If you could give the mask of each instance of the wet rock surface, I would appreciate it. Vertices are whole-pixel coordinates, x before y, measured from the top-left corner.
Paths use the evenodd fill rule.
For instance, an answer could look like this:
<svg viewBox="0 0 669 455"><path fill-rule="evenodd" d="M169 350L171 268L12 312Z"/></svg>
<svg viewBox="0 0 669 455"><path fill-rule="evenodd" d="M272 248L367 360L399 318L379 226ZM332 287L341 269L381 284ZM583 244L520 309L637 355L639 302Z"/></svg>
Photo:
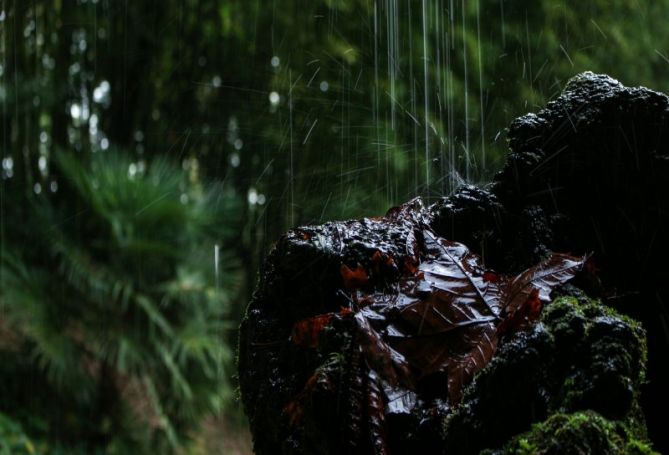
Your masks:
<svg viewBox="0 0 669 455"><path fill-rule="evenodd" d="M661 324L667 324L667 285L662 281L664 268L656 266L666 256L669 221L667 130L669 98L643 88L627 88L609 77L585 73L571 80L562 95L537 114L529 114L514 121L509 132L511 150L504 168L486 188L465 186L427 209L417 199L383 217L297 228L281 238L266 260L254 298L241 327L239 365L242 399L251 423L256 453L404 453L410 450L455 453L477 453L482 449L497 449L551 415L589 409L606 418L638 429L633 436L643 439L643 420L638 406L644 368L643 333L638 325L585 298L584 292L643 321L649 332L651 384L643 389L642 402L656 447L669 449L660 430L665 420L659 414L667 405L666 377L659 366L668 351ZM544 306L540 320L526 324L512 318L514 330L501 336L498 327L504 312L478 315L477 328L491 323L495 356L465 390L462 402L449 397L449 373L465 350L441 359L440 368L426 369L425 356L416 356L415 341L422 331L386 300L400 296L413 302L430 298L418 279L422 264L441 260L426 245L426 232L462 243L483 258L480 266L513 275L548 259L553 251L593 255L584 272L555 291L580 296L582 300L562 299ZM537 301L529 299L521 305L527 323ZM399 334L411 338L411 349L392 340ZM498 277L482 269L479 278L486 282Z"/></svg>
<svg viewBox="0 0 669 455"><path fill-rule="evenodd" d="M445 445L448 454L475 454L484 449L500 447L514 436L527 430L532 423L543 421L555 413L569 413L581 410L591 410L612 421L630 422L629 427L638 427L638 395L645 376L646 339L644 331L639 324L603 306L600 302L583 299L580 303L576 297L563 297L556 300L544 309L540 322L528 330L515 335L503 343L492 362L476 378L468 390L460 406L445 419Z"/></svg>
<svg viewBox="0 0 669 455"><path fill-rule="evenodd" d="M376 443L370 438L374 417L367 409L372 406L368 399L378 387L376 378L371 377L359 352L355 351L355 327L350 318L336 317L327 323L331 326L322 343L322 349L314 349L308 344L318 344L319 332L304 335L306 343L297 342L292 335L297 322L311 317L339 312L350 307L352 295L349 288L359 285L371 292L396 281L402 269L415 266L417 258L415 228L428 214L417 199L383 219L367 219L299 228L282 237L268 257L255 294L241 327L239 363L240 383L244 405L254 434L256 453L339 453L343 450L372 454ZM356 284L356 271L365 269L365 273ZM301 391L310 402L299 402ZM315 375L316 371L328 374Z"/></svg>
<svg viewBox="0 0 669 455"><path fill-rule="evenodd" d="M472 189L462 188L432 207L437 232L444 237L465 243L483 255L488 265L499 270L519 270L556 250L576 254L592 253L593 267L597 269L597 279L583 280L578 284L608 305L641 321L648 332L650 381L644 388L642 399L651 438L662 452L669 452L669 435L665 430L665 411L669 403L669 374L664 365L669 356L669 283L666 279L666 259L669 254L669 148L669 98L665 95L642 87L630 88L607 76L587 72L574 77L561 95L536 114L528 114L515 120L509 130L510 151L505 166L485 189L476 190L478 196L472 197Z"/></svg>
<svg viewBox="0 0 669 455"><path fill-rule="evenodd" d="M533 454L552 455L575 454L639 455L659 455L636 433L634 428L620 422L613 422L591 411L570 414L558 413L553 415L544 422L534 425L532 430L513 438L502 450L483 451L481 455L506 455Z"/></svg>

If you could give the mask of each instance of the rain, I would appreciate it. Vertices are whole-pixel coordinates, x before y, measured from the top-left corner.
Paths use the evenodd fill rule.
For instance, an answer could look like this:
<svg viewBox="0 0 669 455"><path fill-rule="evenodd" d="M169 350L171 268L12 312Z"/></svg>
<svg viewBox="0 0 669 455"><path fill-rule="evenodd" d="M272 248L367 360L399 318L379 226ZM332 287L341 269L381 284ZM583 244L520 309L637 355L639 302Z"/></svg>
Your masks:
<svg viewBox="0 0 669 455"><path fill-rule="evenodd" d="M388 209L420 196L427 206L469 184L483 187L502 169L509 146L506 134L513 119L538 110L559 95L571 77L585 70L609 74L628 85L667 91L669 0L595 2L480 0L279 0L251 2L192 0L136 1L88 0L27 2L4 0L0 2L0 357L8 359L0 374L0 412L0 434L19 434L48 453L180 453L203 446L212 453L252 453L248 424L237 395L236 356L238 328L271 248L289 229L340 220L382 217Z"/></svg>

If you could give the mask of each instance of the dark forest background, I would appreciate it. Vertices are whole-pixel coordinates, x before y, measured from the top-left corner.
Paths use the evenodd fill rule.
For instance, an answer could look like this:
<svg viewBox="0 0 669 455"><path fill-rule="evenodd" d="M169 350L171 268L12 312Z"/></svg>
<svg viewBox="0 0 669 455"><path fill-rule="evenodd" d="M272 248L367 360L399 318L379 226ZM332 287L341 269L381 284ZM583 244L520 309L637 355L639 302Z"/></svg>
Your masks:
<svg viewBox="0 0 669 455"><path fill-rule="evenodd" d="M252 292L261 258L281 233L298 224L383 214L386 209L419 194L431 202L464 182L483 183L498 169L506 151L505 128L515 116L538 109L559 93L570 76L585 70L608 73L625 83L669 91L669 0L518 1L506 0L1 0L0 5L0 407L0 454L35 453L53 454L230 453L249 450L235 385L236 328Z"/></svg>

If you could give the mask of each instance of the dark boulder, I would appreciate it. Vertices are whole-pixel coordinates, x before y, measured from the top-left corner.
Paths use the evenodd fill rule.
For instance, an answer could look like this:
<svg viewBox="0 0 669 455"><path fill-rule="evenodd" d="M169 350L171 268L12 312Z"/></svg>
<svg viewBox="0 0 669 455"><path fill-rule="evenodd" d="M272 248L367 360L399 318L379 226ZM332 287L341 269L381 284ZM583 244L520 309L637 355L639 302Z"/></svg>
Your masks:
<svg viewBox="0 0 669 455"><path fill-rule="evenodd" d="M291 335L297 322L306 318L339 311L350 306L350 297L342 270L369 269L364 286L369 290L384 288L396 279L403 267L410 266L416 255L415 226L426 223L427 212L418 199L381 219L367 219L301 227L291 231L280 239L265 262L256 291L241 326L239 360L240 384L243 402L254 436L254 448L257 454L296 453L373 453L374 442L369 437L371 416L367 411L370 388L377 387L351 344L356 342L350 321L332 321L337 329L318 351L293 343ZM291 413L290 405L308 385L310 403ZM395 258L394 262L373 260L380 257ZM304 418L297 417L298 412L309 414ZM439 425L435 425L433 433L438 435ZM328 374L315 377L317 371Z"/></svg>
<svg viewBox="0 0 669 455"><path fill-rule="evenodd" d="M638 395L645 376L646 339L644 331L639 324L614 312L596 301L571 297L562 297L549 304L541 315L541 322L530 330L516 335L502 345L492 362L476 378L469 388L460 406L445 419L445 446L449 455L477 454L484 449L499 448L514 436L529 429L531 424L544 421L554 414L584 410L594 410L604 418L623 423L630 428L639 428ZM638 438L646 437L642 429L634 434Z"/></svg>
<svg viewBox="0 0 669 455"><path fill-rule="evenodd" d="M649 381L642 398L651 437L660 449L669 452L669 435L665 430L665 410L669 404L669 374L664 364L669 356L669 285L664 262L669 252L669 97L643 87L630 88L607 76L585 72L571 79L560 96L536 114L528 114L513 121L508 132L510 149L505 166L485 189L473 191L466 186L430 208L435 216L434 227L441 236L465 243L484 256L488 265L499 270L520 270L555 251L583 254L592 253L592 267L597 269L597 279L578 284L611 306L642 321L649 333Z"/></svg>
<svg viewBox="0 0 669 455"><path fill-rule="evenodd" d="M436 231L447 238L473 240L472 249L478 246L477 237L485 240L483 248L488 248L486 259L490 266L503 269L525 267L550 251L595 252L595 261L602 268L601 275L609 287L628 290L662 276L660 265L667 251L669 236L663 235L669 225L669 191L665 185L669 176L669 97L645 88L628 88L610 77L586 72L571 79L560 96L536 114L528 114L513 121L508 134L510 149L505 165L486 189L474 191L469 187L463 187L434 206Z"/></svg>
<svg viewBox="0 0 669 455"><path fill-rule="evenodd" d="M384 217L297 228L281 238L266 260L255 293L241 327L239 365L242 400L251 425L257 453L393 453L418 452L478 453L480 449L512 450L528 441L541 448L537 435L555 427L581 423L584 416L594 415L585 438L619 447L635 444L642 448L645 428L639 406L645 361L644 338L639 325L589 299L593 297L639 319L649 329L650 383L641 396L652 436L659 449L669 449L662 429L669 379L660 367L669 350L661 328L668 326L665 302L668 295L661 265L668 246L669 200L664 184L669 174L668 136L669 98L644 88L627 88L609 77L584 73L571 80L562 95L537 114L529 114L514 121L509 132L511 150L504 168L486 188L466 186L426 209L418 199L391 211ZM452 352L441 369L415 361L423 325L418 317L418 332L396 307L411 299L427 301L436 292L419 284L420 264L440 262L431 245L453 245L437 236L462 243L480 255L486 266L504 274L516 274L550 257L553 251L592 255L586 271L554 292L580 297L550 303L537 322L527 325L510 318L517 329L486 345L470 343L471 332L449 330L444 346L483 346L479 360L497 349L494 357L466 389L461 402L449 379L463 352ZM481 282L494 283L502 276L483 270L481 259L465 256ZM628 431L615 441L602 439L613 424ZM475 324L498 324L504 313L484 314ZM565 442L566 447L583 447L589 440ZM522 439L519 435L541 421L546 422ZM488 333L497 337L499 324ZM430 340L428 351L440 346ZM528 314L536 306L528 299Z"/></svg>

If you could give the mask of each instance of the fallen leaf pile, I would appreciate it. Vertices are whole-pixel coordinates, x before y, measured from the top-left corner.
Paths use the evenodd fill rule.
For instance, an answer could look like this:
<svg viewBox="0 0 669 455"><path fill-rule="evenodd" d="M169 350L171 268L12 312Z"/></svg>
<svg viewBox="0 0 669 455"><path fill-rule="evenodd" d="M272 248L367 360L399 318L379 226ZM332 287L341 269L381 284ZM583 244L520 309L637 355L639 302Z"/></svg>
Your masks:
<svg viewBox="0 0 669 455"><path fill-rule="evenodd" d="M468 250L464 245L441 238L426 226L417 233L417 252L410 258L382 258L377 252L370 262L374 268L379 262L405 264L402 274L395 282L377 289L370 284L369 276L379 272L359 265L353 267L341 265L342 287L350 302L350 307L339 312L315 316L295 323L291 339L295 345L318 349L324 332L334 319L348 319L353 327L354 342L366 366L366 371L383 384L387 402L392 402L390 390L399 389L414 392L427 382L444 388L439 393L453 405L460 401L464 388L493 357L502 337L524 329L537 321L543 305L550 301L550 293L557 286L568 281L583 267L585 259L556 253L546 260L514 277L498 274L485 268L480 257ZM289 409L295 408L295 403L290 403Z"/></svg>

